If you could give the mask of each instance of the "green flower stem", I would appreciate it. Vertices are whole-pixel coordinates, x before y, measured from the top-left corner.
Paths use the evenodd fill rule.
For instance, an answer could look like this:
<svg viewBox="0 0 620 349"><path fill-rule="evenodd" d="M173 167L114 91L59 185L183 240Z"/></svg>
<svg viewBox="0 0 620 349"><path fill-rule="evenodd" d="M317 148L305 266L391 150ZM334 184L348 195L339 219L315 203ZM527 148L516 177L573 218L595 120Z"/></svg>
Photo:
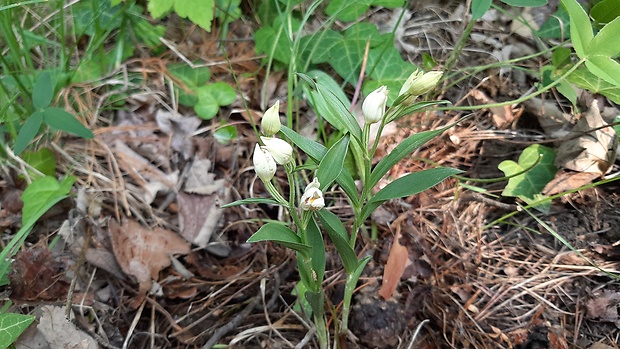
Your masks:
<svg viewBox="0 0 620 349"><path fill-rule="evenodd" d="M550 84L539 90L533 93L514 100L498 103L487 104L474 106L450 107L444 107L436 108L433 110L467 111L472 110L488 109L486 108L501 107L521 103L546 92L560 83L586 61L586 59L581 59L572 67L556 80Z"/></svg>
<svg viewBox="0 0 620 349"><path fill-rule="evenodd" d="M321 349L328 349L328 333L323 311L321 308L320 314L313 308L314 316L314 321L317 333L317 336L319 340L319 345Z"/></svg>
<svg viewBox="0 0 620 349"><path fill-rule="evenodd" d="M262 182L264 183L267 190L274 199L279 203L284 206L288 208L290 208L289 202L285 199L284 198L275 187L271 181L267 182Z"/></svg>
<svg viewBox="0 0 620 349"><path fill-rule="evenodd" d="M478 20L470 20L466 27L464 28L463 32L452 53L448 58L444 66L443 72L451 71L456 64L465 45L477 21Z"/></svg>
<svg viewBox="0 0 620 349"><path fill-rule="evenodd" d="M301 235L305 234L305 230L308 222L301 219L299 215L297 210L295 210L296 205L295 203L295 199L297 191L297 183L295 173L295 167L293 163L289 163L284 166L286 171L289 185L289 200L288 205L290 214L295 224L300 230ZM308 241L304 235L302 238L302 242L305 243Z"/></svg>

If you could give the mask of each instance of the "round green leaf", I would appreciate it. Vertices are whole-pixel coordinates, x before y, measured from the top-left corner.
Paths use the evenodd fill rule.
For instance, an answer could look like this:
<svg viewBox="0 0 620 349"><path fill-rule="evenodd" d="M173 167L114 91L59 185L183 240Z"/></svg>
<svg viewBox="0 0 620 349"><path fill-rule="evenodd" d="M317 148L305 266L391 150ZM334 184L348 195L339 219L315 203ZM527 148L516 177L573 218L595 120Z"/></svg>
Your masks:
<svg viewBox="0 0 620 349"><path fill-rule="evenodd" d="M216 116L219 110L219 105L216 99L210 94L204 94L199 97L198 101L194 107L195 111L199 117L205 120L209 120Z"/></svg>
<svg viewBox="0 0 620 349"><path fill-rule="evenodd" d="M224 144L228 144L233 140L237 138L237 130L235 126L234 125L230 125L228 126L222 127L216 130L213 135L216 140L220 143Z"/></svg>
<svg viewBox="0 0 620 349"><path fill-rule="evenodd" d="M219 106L225 106L230 104L234 102L236 98L236 93L234 89L229 85L223 82L215 82L215 83L208 85L210 93L215 99L218 102Z"/></svg>
<svg viewBox="0 0 620 349"><path fill-rule="evenodd" d="M176 63L167 66L168 71L182 82L190 89L194 89L207 83L211 76L210 69L207 67L203 67L193 68L185 63Z"/></svg>

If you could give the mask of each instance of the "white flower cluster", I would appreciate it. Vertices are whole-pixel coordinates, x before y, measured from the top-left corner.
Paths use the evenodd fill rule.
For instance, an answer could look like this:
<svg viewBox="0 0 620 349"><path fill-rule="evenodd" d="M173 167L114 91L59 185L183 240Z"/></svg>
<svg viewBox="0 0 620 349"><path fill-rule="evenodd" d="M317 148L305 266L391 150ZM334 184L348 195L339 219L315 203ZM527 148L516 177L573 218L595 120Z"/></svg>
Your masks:
<svg viewBox="0 0 620 349"><path fill-rule="evenodd" d="M266 136L260 136L261 142L265 145L256 144L254 151L253 160L255 171L262 181L267 184L271 181L275 174L277 165L287 165L293 161L293 150L291 145L287 142L274 136L280 131L281 125L279 117L279 102L277 102L265 112L261 121L261 128ZM320 189L320 184L317 178L315 178L305 189L300 201L300 207L305 211L311 210L314 211L322 209L325 205L323 195Z"/></svg>
<svg viewBox="0 0 620 349"><path fill-rule="evenodd" d="M431 71L426 73L416 70L411 74L403 85L399 93L399 97L403 95L409 95L403 102L410 104L419 96L430 92L437 84L442 77L442 73L438 71ZM373 124L382 120L384 115L388 97L388 91L386 86L381 86L369 94L364 101L362 105L362 111L364 118L366 124Z"/></svg>
<svg viewBox="0 0 620 349"><path fill-rule="evenodd" d="M279 101L266 111L261 121L261 126L264 133L270 137L260 136L263 146L256 144L253 157L253 161L256 172L263 182L269 182L275 175L277 165L285 165L291 162L293 150L291 145L287 142L279 138L273 137L279 131L281 126L279 116Z"/></svg>

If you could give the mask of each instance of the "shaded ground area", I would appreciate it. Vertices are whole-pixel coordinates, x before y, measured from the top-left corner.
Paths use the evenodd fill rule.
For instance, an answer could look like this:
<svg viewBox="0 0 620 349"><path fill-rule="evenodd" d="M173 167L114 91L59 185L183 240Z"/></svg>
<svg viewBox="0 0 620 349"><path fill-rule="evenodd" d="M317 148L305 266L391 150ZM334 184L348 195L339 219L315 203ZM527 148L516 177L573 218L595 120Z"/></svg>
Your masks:
<svg viewBox="0 0 620 349"><path fill-rule="evenodd" d="M147 58L126 63L117 74L126 88L122 110L101 110L92 106L106 104L106 81L99 86L72 86L64 95L81 102L82 110L75 110L96 133L94 141L66 138L51 143L64 172L77 174L79 193L48 212L14 262L10 298L16 302L16 311L41 315L40 325L63 314L67 298L73 305L74 320L70 323L105 348L208 348L224 343L236 348L316 348L309 320L295 300L294 289L298 280L294 252L272 243L246 244L246 239L266 220L282 220L283 213L268 205L251 205L221 210L218 205L242 198L268 196L251 167L251 152L257 140L251 124L259 120L261 105L271 105L286 92L286 79L280 71L268 76L250 41L252 28L240 22L231 24L229 39L221 49L217 44L218 33L192 36L175 47L183 56L208 62L214 78L232 85L231 68L243 95L223 112L239 135L229 143L221 143L212 135L224 124L201 122L176 104L169 85L172 78L163 59ZM373 215L357 251L374 256L360 279L351 317L350 348L615 348L618 341L620 283L605 273L618 273L620 217L617 183L611 183L569 194L554 200L549 213L521 210L514 198L499 197L506 182L464 182L487 191L481 194L451 178L432 189L410 198L387 203ZM514 106L471 113L437 112L411 115L385 131L377 160L410 134L439 128L469 116L393 168L380 186L404 174L439 165L463 169L465 178L486 179L504 176L497 164L506 159L516 160L525 146L549 139L539 123L545 108ZM397 38L404 56L416 63L424 52L432 52L438 62L446 60L464 25L458 21L458 4L448 2L431 6L412 6L405 33ZM457 105L472 105L513 99L527 93L537 80L522 71L489 68L446 88L442 97ZM538 48L530 38L515 35L511 23L499 17L479 23L456 68L481 65L498 59L489 53L510 45L522 55ZM11 233L19 223L20 167L6 168L2 189L2 228ZM378 294L395 235L408 252L408 264L393 296L385 301ZM335 310L341 305L345 274L335 249L328 244L326 280L328 323L333 327ZM353 215L345 202L333 201L327 207L350 225ZM315 129L318 119L304 104L301 129ZM570 114L568 103L549 94L545 99ZM18 346L34 342L36 327L32 327ZM379 22L395 14L380 11L369 19ZM264 79L268 80L267 103L260 97ZM145 77L141 85L122 78L135 75ZM548 231L552 229L576 249L570 249ZM523 66L538 67L540 60L524 61ZM421 331L411 346L414 331L423 323ZM419 27L424 23L433 23L426 31ZM180 60L172 52L165 59ZM340 189L325 194L328 200Z"/></svg>

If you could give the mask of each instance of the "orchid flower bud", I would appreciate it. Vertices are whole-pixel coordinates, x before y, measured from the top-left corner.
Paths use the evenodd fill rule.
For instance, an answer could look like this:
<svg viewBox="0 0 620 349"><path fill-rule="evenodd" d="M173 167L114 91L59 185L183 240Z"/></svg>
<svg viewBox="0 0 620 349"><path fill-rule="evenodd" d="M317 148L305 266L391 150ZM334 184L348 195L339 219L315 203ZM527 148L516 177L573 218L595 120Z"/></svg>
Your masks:
<svg viewBox="0 0 620 349"><path fill-rule="evenodd" d="M434 89L441 78L443 73L439 71L432 71L422 74L420 70L415 70L406 81L400 91L399 96L406 93L410 94L412 96L419 96L427 93Z"/></svg>
<svg viewBox="0 0 620 349"><path fill-rule="evenodd" d="M292 156L293 150L291 145L284 140L272 137L261 137L261 139L265 146L264 146L273 157L273 158L277 164L283 165L287 164L292 161Z"/></svg>
<svg viewBox="0 0 620 349"><path fill-rule="evenodd" d="M399 95L400 96L404 94L408 93L411 88L414 81L416 80L423 74L421 70L415 70L407 79L401 88Z"/></svg>
<svg viewBox="0 0 620 349"><path fill-rule="evenodd" d="M428 93L436 87L443 74L441 71L431 71L426 73L414 81L412 85L409 90L410 94L418 96Z"/></svg>
<svg viewBox="0 0 620 349"><path fill-rule="evenodd" d="M367 124L372 124L377 122L381 120L385 113L385 109L388 98L388 91L386 86L381 86L369 94L364 101L362 105L362 111L364 119Z"/></svg>
<svg viewBox="0 0 620 349"><path fill-rule="evenodd" d="M268 150L264 147L260 147L259 144L256 144L253 157L253 162L255 171L260 178L264 182L269 182L274 177L276 170L276 163L273 157Z"/></svg>
<svg viewBox="0 0 620 349"><path fill-rule="evenodd" d="M279 114L279 101L275 101L277 102L265 112L261 120L261 126L264 133L268 136L272 136L279 132L281 125Z"/></svg>
<svg viewBox="0 0 620 349"><path fill-rule="evenodd" d="M300 207L305 211L311 210L312 211L317 211L321 209L325 206L324 198L322 193L320 189L320 184L315 176L312 182L307 185L303 194L300 200Z"/></svg>

